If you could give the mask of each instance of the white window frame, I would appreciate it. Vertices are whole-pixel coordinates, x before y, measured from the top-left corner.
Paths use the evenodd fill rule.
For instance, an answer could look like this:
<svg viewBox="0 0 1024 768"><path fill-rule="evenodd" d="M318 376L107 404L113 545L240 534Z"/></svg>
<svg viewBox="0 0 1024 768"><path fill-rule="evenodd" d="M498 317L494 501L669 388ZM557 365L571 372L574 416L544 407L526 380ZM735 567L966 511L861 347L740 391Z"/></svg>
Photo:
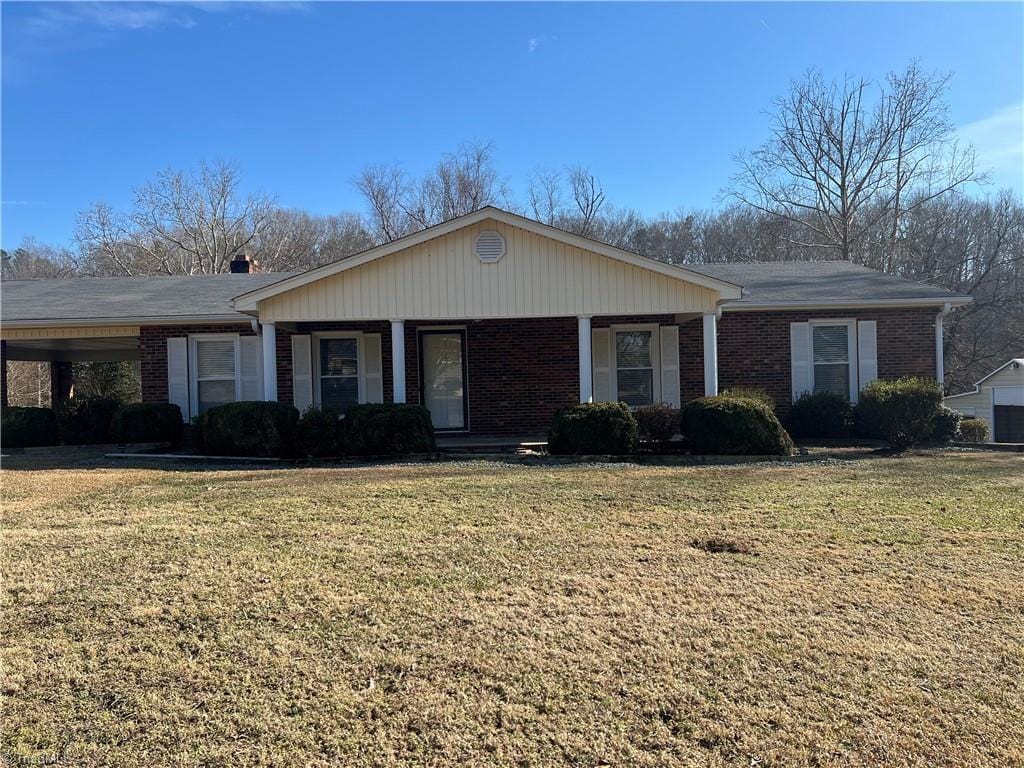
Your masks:
<svg viewBox="0 0 1024 768"><path fill-rule="evenodd" d="M815 392L815 380L816 365L814 355L813 330L815 326L846 326L848 335L848 394L850 402L855 404L858 399L859 390L858 386L859 368L857 349L857 320L853 318L824 318L808 320L808 356L810 392Z"/></svg>
<svg viewBox="0 0 1024 768"><path fill-rule="evenodd" d="M188 339L188 369L190 409L193 414L199 414L197 347L198 343L206 341L220 341L229 340L234 342L234 366L235 402L240 401L242 388L241 375L241 354L240 333L209 333L207 334L189 334Z"/></svg>
<svg viewBox="0 0 1024 768"><path fill-rule="evenodd" d="M357 354L356 358L357 366L356 376L357 382L357 404L362 404L366 402L364 373L365 369L362 332L344 331L337 332L324 332L311 334L312 354L315 359L311 367L313 372L313 404L318 408L322 408L321 387L321 364L320 341L327 339L355 339Z"/></svg>
<svg viewBox="0 0 1024 768"><path fill-rule="evenodd" d="M616 336L617 332L646 331L651 332L652 385L652 405L662 402L661 382L660 337L660 324L620 324L610 325L609 354L610 359L609 372L609 398L611 402L619 402L617 378L619 368L618 364Z"/></svg>

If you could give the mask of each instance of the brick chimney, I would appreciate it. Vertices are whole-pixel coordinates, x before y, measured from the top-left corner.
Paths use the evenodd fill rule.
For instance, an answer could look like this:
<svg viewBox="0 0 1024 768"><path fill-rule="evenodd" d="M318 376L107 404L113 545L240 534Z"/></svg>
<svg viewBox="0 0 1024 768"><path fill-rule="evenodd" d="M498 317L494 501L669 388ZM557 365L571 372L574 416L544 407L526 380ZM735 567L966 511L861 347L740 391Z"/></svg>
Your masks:
<svg viewBox="0 0 1024 768"><path fill-rule="evenodd" d="M230 263L230 272L233 274L255 273L259 271L258 266L251 256L246 253L240 253L234 257Z"/></svg>

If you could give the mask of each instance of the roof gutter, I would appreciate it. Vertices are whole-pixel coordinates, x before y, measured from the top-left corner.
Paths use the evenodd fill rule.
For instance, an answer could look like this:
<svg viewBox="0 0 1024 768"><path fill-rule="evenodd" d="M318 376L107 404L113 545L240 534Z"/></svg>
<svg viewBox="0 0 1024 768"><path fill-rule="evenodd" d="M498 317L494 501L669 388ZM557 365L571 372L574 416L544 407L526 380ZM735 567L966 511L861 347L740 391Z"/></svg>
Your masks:
<svg viewBox="0 0 1024 768"><path fill-rule="evenodd" d="M0 328L46 328L76 326L142 326L202 324L248 324L251 318L247 315L234 313L221 315L144 316L134 317L107 317L85 318L0 320Z"/></svg>
<svg viewBox="0 0 1024 768"><path fill-rule="evenodd" d="M774 302L731 302L727 301L722 304L722 309L727 312L790 311L841 309L881 309L938 307L950 312L953 307L966 305L974 300L968 296L955 296L953 297L859 300L788 302L784 301Z"/></svg>

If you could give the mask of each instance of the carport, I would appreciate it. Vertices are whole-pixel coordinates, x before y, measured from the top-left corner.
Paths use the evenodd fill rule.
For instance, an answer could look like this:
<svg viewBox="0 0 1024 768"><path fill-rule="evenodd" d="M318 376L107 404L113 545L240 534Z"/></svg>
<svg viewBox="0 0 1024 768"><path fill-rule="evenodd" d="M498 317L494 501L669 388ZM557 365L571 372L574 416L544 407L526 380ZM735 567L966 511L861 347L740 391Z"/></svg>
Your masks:
<svg viewBox="0 0 1024 768"><path fill-rule="evenodd" d="M5 322L0 330L0 357L2 361L2 376L0 380L0 395L3 407L8 404L7 361L45 362L50 364L51 405L56 405L71 396L74 384L72 371L74 362L102 362L139 360L140 356L139 326L27 326L17 322Z"/></svg>

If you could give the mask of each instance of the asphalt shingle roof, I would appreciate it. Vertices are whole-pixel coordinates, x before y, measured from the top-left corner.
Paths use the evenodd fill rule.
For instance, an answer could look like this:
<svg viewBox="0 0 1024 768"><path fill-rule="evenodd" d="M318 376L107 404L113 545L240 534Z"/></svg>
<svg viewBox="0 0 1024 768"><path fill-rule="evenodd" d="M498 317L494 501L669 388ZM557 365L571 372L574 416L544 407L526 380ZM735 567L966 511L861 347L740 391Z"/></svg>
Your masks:
<svg viewBox="0 0 1024 768"><path fill-rule="evenodd" d="M685 268L742 286L744 290L742 299L730 301L727 305L759 304L763 302L786 303L816 302L821 303L913 299L949 299L957 295L945 289L892 276L869 268L846 262L819 261L815 262L773 262L685 265Z"/></svg>
<svg viewBox="0 0 1024 768"><path fill-rule="evenodd" d="M265 286L288 277L288 273L256 273L177 276L96 278L81 278L50 280L4 280L0 286L0 318L3 322L35 320L74 320L136 318L160 318L243 315L235 312L230 303L232 298L244 292Z"/></svg>
<svg viewBox="0 0 1024 768"><path fill-rule="evenodd" d="M146 318L172 320L176 317L225 316L236 314L230 300L243 293L266 286L288 277L291 273L258 273L185 276L102 278L81 278L54 280L4 280L0 289L0 321L112 320ZM744 287L744 296L729 305L814 302L819 303L914 299L946 300L956 295L944 289L898 278L867 268L843 262L775 262L686 265L688 269Z"/></svg>

